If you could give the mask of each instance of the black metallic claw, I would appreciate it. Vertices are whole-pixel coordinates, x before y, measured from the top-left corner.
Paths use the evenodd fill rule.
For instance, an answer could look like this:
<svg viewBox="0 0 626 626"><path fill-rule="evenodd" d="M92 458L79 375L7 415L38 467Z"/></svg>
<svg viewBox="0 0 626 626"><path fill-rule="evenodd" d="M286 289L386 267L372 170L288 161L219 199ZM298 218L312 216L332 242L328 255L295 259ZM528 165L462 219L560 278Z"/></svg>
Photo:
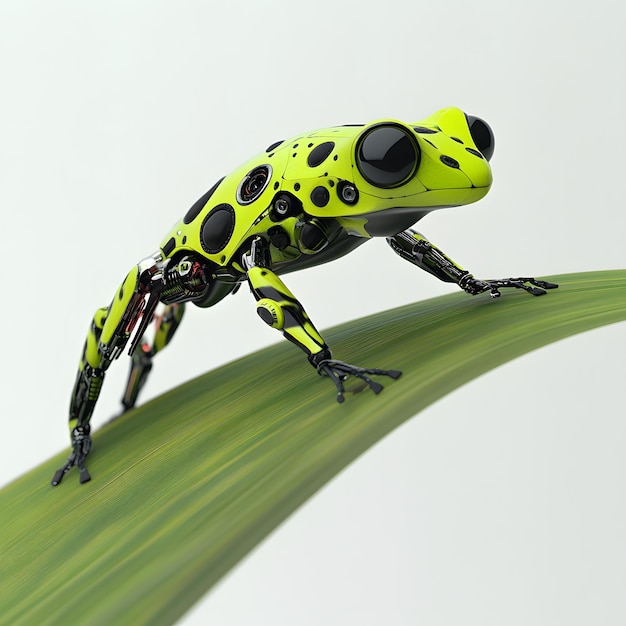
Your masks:
<svg viewBox="0 0 626 626"><path fill-rule="evenodd" d="M559 287L559 285L555 283L553 283L546 281L541 280L537 280L533 278L534 279L526 279L527 281L536 286L545 289L554 289Z"/></svg>
<svg viewBox="0 0 626 626"><path fill-rule="evenodd" d="M83 484L91 480L91 477L88 471L82 462L81 463L77 465L79 470L79 480L80 484Z"/></svg>
<svg viewBox="0 0 626 626"><path fill-rule="evenodd" d="M82 484L87 482L92 479L84 463L85 455L78 455L74 450L70 455L65 465L56 471L51 482L51 486L58 486L67 472L75 465L79 471L79 482Z"/></svg>
<svg viewBox="0 0 626 626"><path fill-rule="evenodd" d="M51 483L52 486L56 486L60 484L65 474L69 469L70 468L65 466L57 470L57 471L54 475L52 480Z"/></svg>
<svg viewBox="0 0 626 626"><path fill-rule="evenodd" d="M545 281L537 280L531 277L520 277L516 278L510 278L494 280L490 280L484 281L490 286L490 295L493 297L500 297L499 289L509 287L522 289L535 296L546 295L545 289L553 289L558 287L558 284L552 283Z"/></svg>
<svg viewBox="0 0 626 626"><path fill-rule="evenodd" d="M384 375L396 379L400 377L402 372L398 370L367 369L351 365L345 362L327 359L320 362L317 367L318 373L327 375L333 380L337 388L337 402L344 402L344 387L343 382L351 375L363 380L376 395L383 389L383 385L370 379L368 375Z"/></svg>
<svg viewBox="0 0 626 626"><path fill-rule="evenodd" d="M343 381L347 377L343 376L340 376L330 367L325 364L323 361L318 367L318 371L320 374L324 373L334 382L337 389L337 402L342 403L344 400L344 390Z"/></svg>

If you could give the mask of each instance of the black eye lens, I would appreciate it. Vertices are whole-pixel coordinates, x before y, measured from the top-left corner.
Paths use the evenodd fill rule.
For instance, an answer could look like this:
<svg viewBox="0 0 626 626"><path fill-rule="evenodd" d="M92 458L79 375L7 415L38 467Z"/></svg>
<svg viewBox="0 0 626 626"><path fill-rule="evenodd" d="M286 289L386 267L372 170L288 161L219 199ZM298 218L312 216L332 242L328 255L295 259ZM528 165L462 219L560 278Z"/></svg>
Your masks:
<svg viewBox="0 0 626 626"><path fill-rule="evenodd" d="M356 152L356 160L358 168L365 179L374 186L386 188L396 187L408 181L412 176L417 168L420 158L420 154L418 145L414 138L402 127L390 124L384 124L367 131L358 144Z"/></svg>
<svg viewBox="0 0 626 626"><path fill-rule="evenodd" d="M472 138L474 142L487 161L490 161L494 153L495 147L495 138L492 129L485 121L480 118L466 114L467 121Z"/></svg>

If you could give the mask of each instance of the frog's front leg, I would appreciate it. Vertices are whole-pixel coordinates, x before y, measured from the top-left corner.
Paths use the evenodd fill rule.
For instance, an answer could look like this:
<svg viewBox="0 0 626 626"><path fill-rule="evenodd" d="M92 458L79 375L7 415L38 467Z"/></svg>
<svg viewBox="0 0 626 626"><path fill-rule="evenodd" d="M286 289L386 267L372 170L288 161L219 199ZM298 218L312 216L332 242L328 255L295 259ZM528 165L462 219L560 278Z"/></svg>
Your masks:
<svg viewBox="0 0 626 626"><path fill-rule="evenodd" d="M375 393L379 393L384 386L370 379L368 375L385 375L397 379L402 373L394 370L365 369L332 359L331 351L309 318L304 308L282 281L267 265L263 251L263 241L259 239L253 243L252 251L244 259L247 270L247 278L252 292L257 301L257 311L262 320L273 328L280 330L287 339L302 349L307 355L309 361L319 374L327 376L335 383L337 390L337 402L344 402L344 382L351 375L364 380Z"/></svg>
<svg viewBox="0 0 626 626"><path fill-rule="evenodd" d="M480 280L457 264L419 233L410 229L386 239L388 243L398 255L437 277L442 281L454 283L469 294L474 295L488 291L493 298L501 296L499 288L510 287L522 289L535 296L544 295L547 289L558 288L557 284L529 277L510 278L494 280Z"/></svg>

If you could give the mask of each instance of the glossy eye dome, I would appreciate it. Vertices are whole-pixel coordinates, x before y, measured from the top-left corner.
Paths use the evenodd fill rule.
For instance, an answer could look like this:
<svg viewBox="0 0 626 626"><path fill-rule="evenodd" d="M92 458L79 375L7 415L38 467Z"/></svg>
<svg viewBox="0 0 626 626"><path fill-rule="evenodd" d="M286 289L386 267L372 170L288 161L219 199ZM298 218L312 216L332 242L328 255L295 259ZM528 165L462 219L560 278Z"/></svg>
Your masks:
<svg viewBox="0 0 626 626"><path fill-rule="evenodd" d="M495 148L495 138L492 129L485 121L480 118L466 114L467 121L471 136L476 146L488 162L490 161L493 155Z"/></svg>
<svg viewBox="0 0 626 626"><path fill-rule="evenodd" d="M420 151L417 142L407 129L391 123L384 123L367 130L358 142L356 150L356 161L358 169L367 182L377 187L390 188L402 185L412 177L417 169L420 159Z"/></svg>

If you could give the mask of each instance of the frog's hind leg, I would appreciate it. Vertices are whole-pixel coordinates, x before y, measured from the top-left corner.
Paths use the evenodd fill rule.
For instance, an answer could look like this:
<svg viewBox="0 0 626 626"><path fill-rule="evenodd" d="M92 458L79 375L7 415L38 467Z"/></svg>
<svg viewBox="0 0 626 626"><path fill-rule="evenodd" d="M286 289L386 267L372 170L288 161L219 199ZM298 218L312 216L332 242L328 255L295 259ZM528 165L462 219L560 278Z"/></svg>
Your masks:
<svg viewBox="0 0 626 626"><path fill-rule="evenodd" d="M145 384L153 365L153 357L170 343L182 319L185 308L185 303L174 303L165 306L162 313L154 315L154 326L152 333L146 332L141 339L132 357L130 369L126 387L121 401L125 412L135 406L139 393Z"/></svg>

